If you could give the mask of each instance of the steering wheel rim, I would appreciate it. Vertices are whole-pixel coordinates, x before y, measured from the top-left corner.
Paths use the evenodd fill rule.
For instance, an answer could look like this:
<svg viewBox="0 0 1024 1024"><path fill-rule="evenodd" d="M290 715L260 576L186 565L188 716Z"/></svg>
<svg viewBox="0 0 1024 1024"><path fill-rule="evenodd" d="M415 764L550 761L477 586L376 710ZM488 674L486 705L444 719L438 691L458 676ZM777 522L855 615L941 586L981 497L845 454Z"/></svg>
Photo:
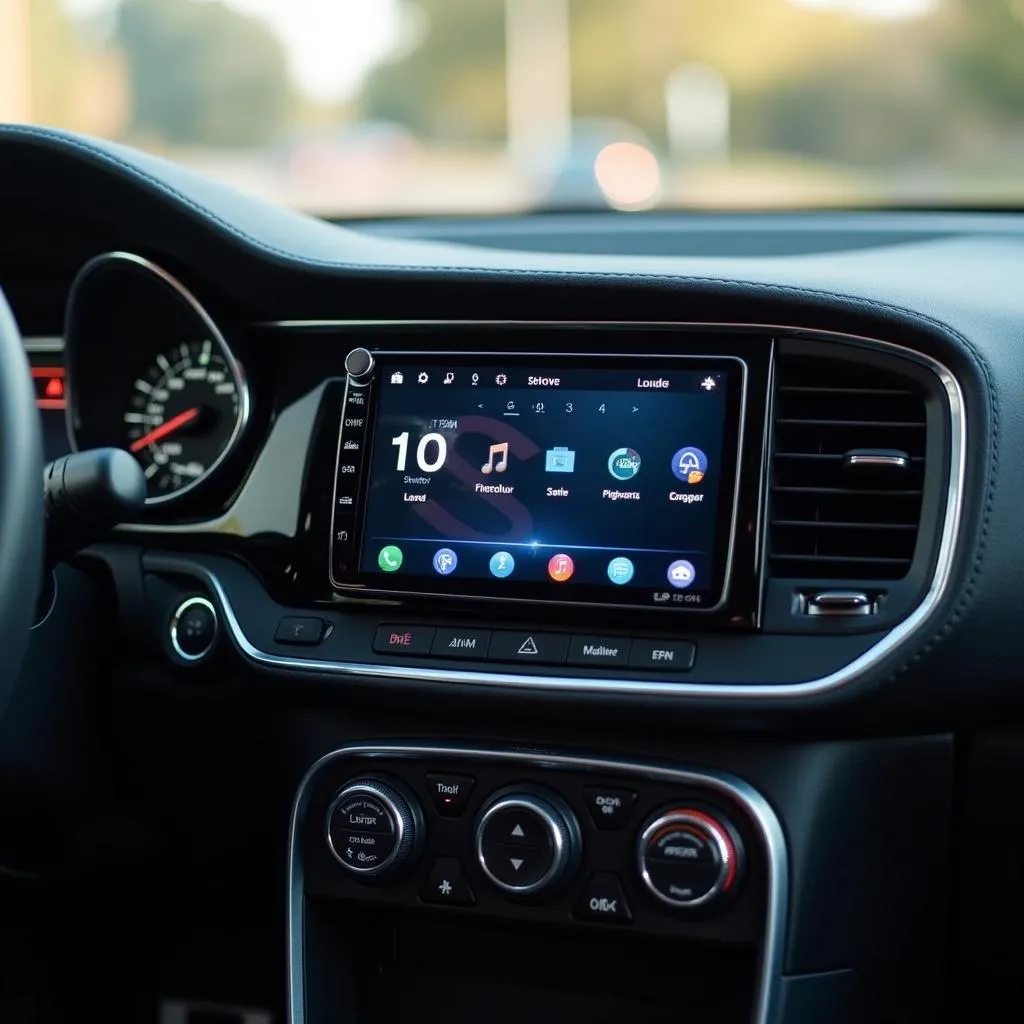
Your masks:
<svg viewBox="0 0 1024 1024"><path fill-rule="evenodd" d="M27 358L19 330L4 296L0 290L0 715L3 711L17 679L33 624L42 570L44 531L42 476L43 460L40 422Z"/></svg>

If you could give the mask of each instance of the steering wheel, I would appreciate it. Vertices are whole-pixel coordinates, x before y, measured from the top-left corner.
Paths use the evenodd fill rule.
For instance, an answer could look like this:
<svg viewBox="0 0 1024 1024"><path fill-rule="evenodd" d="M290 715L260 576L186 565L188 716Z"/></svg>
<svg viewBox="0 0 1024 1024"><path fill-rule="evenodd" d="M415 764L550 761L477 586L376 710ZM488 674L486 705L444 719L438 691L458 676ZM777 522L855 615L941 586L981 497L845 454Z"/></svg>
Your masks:
<svg viewBox="0 0 1024 1024"><path fill-rule="evenodd" d="M0 291L0 715L4 709L18 676L34 619L42 569L44 531L41 428L28 362L18 328L4 296Z"/></svg>

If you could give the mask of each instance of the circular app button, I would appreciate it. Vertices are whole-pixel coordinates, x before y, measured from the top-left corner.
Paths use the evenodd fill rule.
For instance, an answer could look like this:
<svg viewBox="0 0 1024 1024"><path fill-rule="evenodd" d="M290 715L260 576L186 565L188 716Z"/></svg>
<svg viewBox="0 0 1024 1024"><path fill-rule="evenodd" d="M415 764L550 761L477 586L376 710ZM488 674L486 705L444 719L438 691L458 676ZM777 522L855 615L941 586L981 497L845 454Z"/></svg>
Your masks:
<svg viewBox="0 0 1024 1024"><path fill-rule="evenodd" d="M632 578L634 574L634 566L630 559L622 556L611 559L607 568L607 573L611 582L618 585L623 585L629 582Z"/></svg>
<svg viewBox="0 0 1024 1024"><path fill-rule="evenodd" d="M564 582L570 579L574 572L574 563L571 557L563 553L557 553L549 560L548 567L548 572L552 580L559 582Z"/></svg>
<svg viewBox="0 0 1024 1024"><path fill-rule="evenodd" d="M641 458L638 452L632 448L625 447L614 450L608 460L608 468L611 475L617 480L624 481L631 479L638 473L641 465Z"/></svg>
<svg viewBox="0 0 1024 1024"><path fill-rule="evenodd" d="M687 588L693 584L696 574L694 566L688 560L677 560L672 562L668 568L667 575L667 579L672 586L681 589Z"/></svg>
<svg viewBox="0 0 1024 1024"><path fill-rule="evenodd" d="M513 557L509 552L501 551L494 554L490 559L489 566L492 575L499 578L504 578L510 575L513 571L515 566L515 562Z"/></svg>
<svg viewBox="0 0 1024 1024"><path fill-rule="evenodd" d="M394 545L388 545L381 549L378 558L378 564L380 569L385 572L395 572L399 570L403 561L403 554L400 548Z"/></svg>
<svg viewBox="0 0 1024 1024"><path fill-rule="evenodd" d="M446 548L442 548L437 551L433 557L433 567L438 574L445 575L449 575L455 571L458 561L457 555L453 550Z"/></svg>
<svg viewBox="0 0 1024 1024"><path fill-rule="evenodd" d="M698 448L692 447L684 447L674 454L671 467L673 474L681 481L694 486L702 482L707 472L708 460L704 452Z"/></svg>

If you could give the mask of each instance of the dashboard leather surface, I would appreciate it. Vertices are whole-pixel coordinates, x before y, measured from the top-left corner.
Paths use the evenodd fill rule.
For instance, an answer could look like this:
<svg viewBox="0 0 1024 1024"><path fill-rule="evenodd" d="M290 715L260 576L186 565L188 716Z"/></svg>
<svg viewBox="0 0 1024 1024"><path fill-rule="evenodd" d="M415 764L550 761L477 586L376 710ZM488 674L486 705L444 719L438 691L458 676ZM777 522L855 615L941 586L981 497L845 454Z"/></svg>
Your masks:
<svg viewBox="0 0 1024 1024"><path fill-rule="evenodd" d="M1016 639L1024 610L1022 522L1019 509L1024 493L1014 454L1024 443L1021 354L1024 337L1024 220L1009 215L999 220L1000 230L971 232L868 247L847 251L768 257L631 256L517 251L394 237L332 225L246 197L155 157L61 132L15 126L0 128L0 209L7 223L36 209L55 238L63 221L95 235L97 247L132 248L168 262L245 311L253 319L425 317L636 319L762 323L859 333L914 348L942 361L958 377L966 402L968 461L963 521L950 586L925 627L859 688L898 674L903 699L916 694L936 709L940 700L977 706L984 691L1013 700L1024 643Z"/></svg>

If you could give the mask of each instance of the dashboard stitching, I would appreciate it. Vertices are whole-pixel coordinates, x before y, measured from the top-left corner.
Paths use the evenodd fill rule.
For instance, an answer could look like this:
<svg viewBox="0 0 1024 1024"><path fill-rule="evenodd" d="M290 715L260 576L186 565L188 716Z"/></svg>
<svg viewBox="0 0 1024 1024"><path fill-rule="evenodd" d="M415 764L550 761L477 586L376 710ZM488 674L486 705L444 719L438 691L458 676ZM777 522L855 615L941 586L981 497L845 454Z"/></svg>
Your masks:
<svg viewBox="0 0 1024 1024"><path fill-rule="evenodd" d="M580 271L547 269L485 268L466 266L450 266L443 270L481 276L524 277L563 279L620 280L633 282L715 284L805 298L841 300L856 307L865 307L890 314L899 314L919 323L930 324L947 337L958 342L981 370L993 412L992 425L991 462L981 537L970 577L959 602L944 625L923 648L892 674L902 671L919 660L951 632L973 600L986 549L986 541L994 499L996 470L998 465L998 406L988 365L978 349L968 338L949 325L924 313L870 298L800 286L715 277L697 277L666 271L665 275L619 271ZM294 264L342 271L414 272L427 273L431 267L406 264L349 263L305 257L266 243L234 226L212 211L156 177L113 154L63 132L36 129L30 126L9 126L0 131L0 138L21 136L58 150L63 148L82 152L95 163L116 166L136 180L152 186L156 192L177 201L237 239L260 251Z"/></svg>

